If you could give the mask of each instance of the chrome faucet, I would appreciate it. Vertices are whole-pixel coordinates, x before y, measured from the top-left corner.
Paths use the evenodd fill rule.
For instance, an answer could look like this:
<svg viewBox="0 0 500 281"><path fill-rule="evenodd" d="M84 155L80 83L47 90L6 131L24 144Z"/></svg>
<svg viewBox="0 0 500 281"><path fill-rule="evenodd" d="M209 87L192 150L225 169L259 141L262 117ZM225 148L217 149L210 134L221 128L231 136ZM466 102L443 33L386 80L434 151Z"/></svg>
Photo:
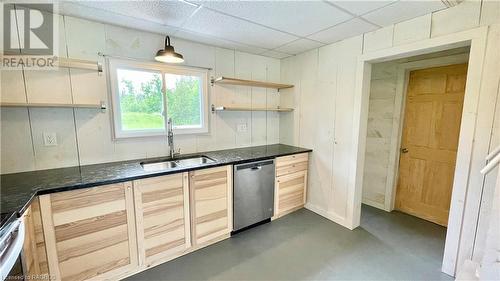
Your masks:
<svg viewBox="0 0 500 281"><path fill-rule="evenodd" d="M180 148L177 153L176 151L175 153L174 142L173 125L172 118L168 118L167 124L167 128L168 132L167 133L167 137L169 148L169 155L171 159L174 159L176 155L180 154Z"/></svg>

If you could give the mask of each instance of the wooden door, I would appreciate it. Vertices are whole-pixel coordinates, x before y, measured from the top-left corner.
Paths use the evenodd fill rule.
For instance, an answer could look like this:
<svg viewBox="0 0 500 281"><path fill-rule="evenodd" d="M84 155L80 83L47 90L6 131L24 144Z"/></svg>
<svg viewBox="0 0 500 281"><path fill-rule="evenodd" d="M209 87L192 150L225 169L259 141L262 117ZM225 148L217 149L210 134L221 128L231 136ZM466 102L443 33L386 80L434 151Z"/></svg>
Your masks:
<svg viewBox="0 0 500 281"><path fill-rule="evenodd" d="M232 230L232 166L223 166L215 168L192 171L190 175L191 217L192 226L191 229L193 246L197 247L201 247L224 238L228 236Z"/></svg>
<svg viewBox="0 0 500 281"><path fill-rule="evenodd" d="M407 94L400 160L399 175L395 205L398 210L436 223L445 226L447 225L450 205L459 135L467 72L467 64L460 64L413 71L410 73Z"/></svg>
<svg viewBox="0 0 500 281"><path fill-rule="evenodd" d="M47 252L48 266L51 279L57 280L118 279L122 275L135 271L138 267L134 212L133 204L132 183L127 182L56 193L40 196L40 204L44 234Z"/></svg>
<svg viewBox="0 0 500 281"><path fill-rule="evenodd" d="M174 258L184 253L191 246L190 239L189 200L188 179L188 173L180 173L171 175L142 179L134 181L134 195L135 203L139 257L140 263L148 266Z"/></svg>

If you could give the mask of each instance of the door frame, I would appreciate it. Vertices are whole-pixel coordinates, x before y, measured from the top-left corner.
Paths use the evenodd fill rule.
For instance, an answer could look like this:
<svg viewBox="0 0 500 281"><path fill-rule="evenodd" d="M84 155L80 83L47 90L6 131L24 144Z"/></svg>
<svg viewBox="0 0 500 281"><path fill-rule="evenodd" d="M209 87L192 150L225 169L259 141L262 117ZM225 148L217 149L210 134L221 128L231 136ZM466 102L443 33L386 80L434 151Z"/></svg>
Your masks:
<svg viewBox="0 0 500 281"><path fill-rule="evenodd" d="M404 121L407 92L407 88L409 79L409 74L411 71L423 69L458 64L467 63L469 59L469 53L463 53L435 58L420 60L412 62L402 63L397 66L397 73L396 92L394 106L392 131L391 135L387 176L387 179L385 191L384 210L389 212L395 210L395 200L399 174L400 150L404 125Z"/></svg>
<svg viewBox="0 0 500 281"><path fill-rule="evenodd" d="M356 80L354 95L353 129L351 158L349 169L346 221L349 228L354 229L360 225L363 176L365 158L366 140L371 73L372 64L387 61L462 47L470 46L470 53L466 86L460 133L449 218L442 269L444 273L454 276L457 270L457 265L461 266L468 257L460 254L458 250L464 247L468 249L473 247L473 238L472 245L461 245L461 240L471 241L470 237L462 237L464 227L475 225L473 221L464 219L466 197L468 192L467 188L469 181L480 177L479 168L471 163L473 151L474 138L476 134L489 139L489 130L477 125L477 117L482 74L488 31L488 27L484 26L464 31L432 38L404 45L389 48L362 55L358 57ZM486 156L487 151L479 147L474 153L481 157ZM473 212L479 211L479 206L472 204ZM481 189L469 191L469 193L480 193Z"/></svg>

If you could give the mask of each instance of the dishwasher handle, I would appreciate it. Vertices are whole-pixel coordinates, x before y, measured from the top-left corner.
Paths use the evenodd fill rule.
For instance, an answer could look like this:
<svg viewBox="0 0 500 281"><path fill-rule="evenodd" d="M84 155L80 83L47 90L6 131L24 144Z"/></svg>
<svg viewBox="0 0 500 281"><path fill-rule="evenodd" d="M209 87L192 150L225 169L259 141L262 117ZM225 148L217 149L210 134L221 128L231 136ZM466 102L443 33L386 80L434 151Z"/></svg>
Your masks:
<svg viewBox="0 0 500 281"><path fill-rule="evenodd" d="M243 164L235 165L236 171L248 169L252 171L257 171L262 169L264 165L265 166L270 165L274 165L274 159L270 160L268 160L255 162Z"/></svg>

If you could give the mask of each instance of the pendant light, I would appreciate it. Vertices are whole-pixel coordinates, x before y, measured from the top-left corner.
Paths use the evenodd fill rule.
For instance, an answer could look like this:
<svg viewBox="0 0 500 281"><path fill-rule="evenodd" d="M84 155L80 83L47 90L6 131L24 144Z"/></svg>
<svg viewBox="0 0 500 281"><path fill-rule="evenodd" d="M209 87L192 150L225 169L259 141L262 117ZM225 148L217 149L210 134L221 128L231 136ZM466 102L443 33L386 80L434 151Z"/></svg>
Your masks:
<svg viewBox="0 0 500 281"><path fill-rule="evenodd" d="M155 57L155 60L160 62L169 63L180 63L184 62L183 56L181 54L177 53L174 51L174 47L170 45L170 40L169 36L166 36L165 41L165 48L158 51Z"/></svg>

